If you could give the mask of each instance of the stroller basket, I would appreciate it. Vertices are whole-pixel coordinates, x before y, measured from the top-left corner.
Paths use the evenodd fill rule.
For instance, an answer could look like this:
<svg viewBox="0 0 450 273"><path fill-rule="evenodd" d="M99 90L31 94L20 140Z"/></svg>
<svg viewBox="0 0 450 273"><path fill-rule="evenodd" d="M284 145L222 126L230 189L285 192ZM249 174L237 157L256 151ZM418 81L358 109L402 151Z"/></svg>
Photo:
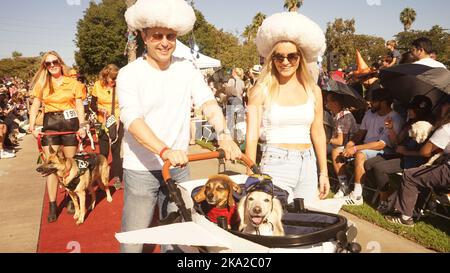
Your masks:
<svg viewBox="0 0 450 273"><path fill-rule="evenodd" d="M270 248L287 248L298 247L322 243L328 241L332 241L337 239L337 233L341 231L346 232L347 228L347 221L343 216L318 212L308 211L307 212L295 213L285 213L282 220L285 231L285 236L265 236L249 234L231 230L228 231L235 235Z"/></svg>

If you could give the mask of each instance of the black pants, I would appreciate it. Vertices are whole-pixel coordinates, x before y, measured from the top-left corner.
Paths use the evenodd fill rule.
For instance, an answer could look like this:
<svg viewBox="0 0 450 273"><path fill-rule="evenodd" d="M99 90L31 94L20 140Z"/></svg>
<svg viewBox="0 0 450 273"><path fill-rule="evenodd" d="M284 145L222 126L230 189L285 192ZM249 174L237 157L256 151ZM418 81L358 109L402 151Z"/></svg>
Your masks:
<svg viewBox="0 0 450 273"><path fill-rule="evenodd" d="M376 184L378 190L385 192L389 190L389 175L395 174L403 171L401 158L396 158L388 160L381 156L376 157L368 160L364 163L364 167L366 171L366 174L369 179Z"/></svg>
<svg viewBox="0 0 450 273"><path fill-rule="evenodd" d="M119 122L118 138L115 143L111 145L112 161L110 171L110 178L118 177L123 181L123 175L122 160L120 156L121 150L121 145L124 133L123 122ZM105 131L101 130L99 133L99 139L100 153L108 159L110 145L109 142L109 138Z"/></svg>
<svg viewBox="0 0 450 273"><path fill-rule="evenodd" d="M405 216L412 216L415 205L421 188L431 188L433 189L446 188L450 187L450 163L445 163L441 165L433 167L421 167L405 170L403 178L403 181L398 193L398 197L396 201L395 208Z"/></svg>

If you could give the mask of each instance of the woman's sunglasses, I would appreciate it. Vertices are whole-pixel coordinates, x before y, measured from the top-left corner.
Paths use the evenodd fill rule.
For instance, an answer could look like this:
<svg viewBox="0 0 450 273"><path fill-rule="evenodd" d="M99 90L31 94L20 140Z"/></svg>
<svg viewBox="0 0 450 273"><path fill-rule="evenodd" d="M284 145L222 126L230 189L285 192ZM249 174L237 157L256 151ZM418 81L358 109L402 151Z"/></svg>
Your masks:
<svg viewBox="0 0 450 273"><path fill-rule="evenodd" d="M49 68L53 66L58 66L60 65L60 61L59 60L55 60L53 61L47 62L49 61L44 62L45 67Z"/></svg>
<svg viewBox="0 0 450 273"><path fill-rule="evenodd" d="M283 63L286 58L290 62L288 63L295 64L299 60L300 56L301 55L297 52L293 52L295 53L290 53L285 56L281 54L277 53L272 56L272 60L279 63Z"/></svg>
<svg viewBox="0 0 450 273"><path fill-rule="evenodd" d="M151 41L154 42L158 42L162 41L165 36L168 41L172 42L176 41L177 37L177 34L175 33L170 33L163 35L165 34L159 33L155 33L151 35Z"/></svg>

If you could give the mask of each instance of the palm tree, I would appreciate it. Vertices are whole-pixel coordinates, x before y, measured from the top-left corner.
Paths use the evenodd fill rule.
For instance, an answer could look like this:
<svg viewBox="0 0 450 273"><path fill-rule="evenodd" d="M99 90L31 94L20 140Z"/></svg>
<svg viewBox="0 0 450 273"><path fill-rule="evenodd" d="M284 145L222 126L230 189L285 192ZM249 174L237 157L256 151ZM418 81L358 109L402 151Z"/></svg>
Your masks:
<svg viewBox="0 0 450 273"><path fill-rule="evenodd" d="M401 22L404 26L404 31L409 31L407 30L411 29L413 23L415 22L416 18L417 15L415 10L411 8L406 8L401 12L400 16L400 20Z"/></svg>
<svg viewBox="0 0 450 273"><path fill-rule="evenodd" d="M243 34L247 41L251 41L255 39L257 33L264 20L266 19L266 15L260 12L258 12L254 17L251 24L246 27Z"/></svg>
<svg viewBox="0 0 450 273"><path fill-rule="evenodd" d="M284 3L284 8L288 10L290 12L297 12L299 8L303 5L304 0L285 0Z"/></svg>
<svg viewBox="0 0 450 273"><path fill-rule="evenodd" d="M128 39L127 44L126 53L128 57L128 61L129 63L134 61L135 59L136 61L137 49L137 42L136 37L134 32L129 29L128 30L128 36L127 34ZM125 1L127 8L128 8L135 4L137 0L125 0Z"/></svg>

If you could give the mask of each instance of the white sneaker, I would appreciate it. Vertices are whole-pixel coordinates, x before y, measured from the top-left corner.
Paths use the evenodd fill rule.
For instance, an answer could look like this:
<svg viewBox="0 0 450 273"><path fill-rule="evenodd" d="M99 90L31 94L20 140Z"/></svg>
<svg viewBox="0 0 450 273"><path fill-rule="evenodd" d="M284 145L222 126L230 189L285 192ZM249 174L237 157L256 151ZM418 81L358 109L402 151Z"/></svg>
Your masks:
<svg viewBox="0 0 450 273"><path fill-rule="evenodd" d="M8 152L4 150L1 150L0 153L0 159L3 159L14 158L16 155L13 153Z"/></svg>
<svg viewBox="0 0 450 273"><path fill-rule="evenodd" d="M342 198L345 196L344 191L343 193L342 189L339 189L336 193L333 198L335 199Z"/></svg>
<svg viewBox="0 0 450 273"><path fill-rule="evenodd" d="M353 191L352 193L351 191L350 195L345 198L345 205L352 206L358 206L363 205L363 196L355 196Z"/></svg>

